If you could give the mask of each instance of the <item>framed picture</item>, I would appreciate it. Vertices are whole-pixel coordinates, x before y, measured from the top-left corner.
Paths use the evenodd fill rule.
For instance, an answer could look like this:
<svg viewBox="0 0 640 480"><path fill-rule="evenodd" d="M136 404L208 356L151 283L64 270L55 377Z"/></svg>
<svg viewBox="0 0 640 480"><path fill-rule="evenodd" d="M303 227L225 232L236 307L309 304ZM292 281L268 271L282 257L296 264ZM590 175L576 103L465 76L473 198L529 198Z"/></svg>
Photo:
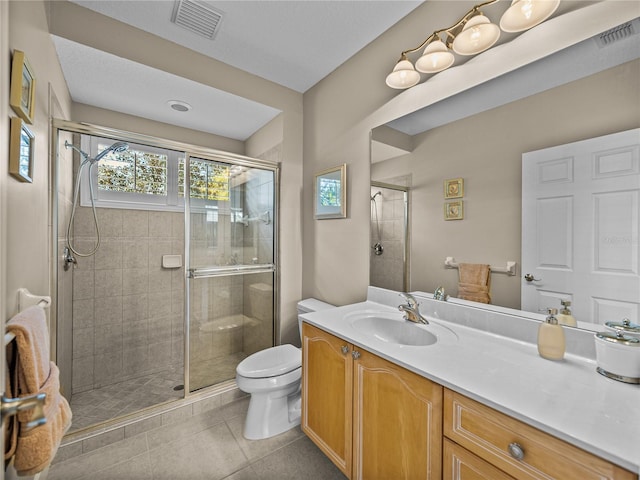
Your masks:
<svg viewBox="0 0 640 480"><path fill-rule="evenodd" d="M9 173L21 182L32 182L33 176L34 136L27 127L22 119L18 117L11 117L11 123L9 157Z"/></svg>
<svg viewBox="0 0 640 480"><path fill-rule="evenodd" d="M325 219L346 218L346 163L342 165L325 170L315 175L314 194L314 217L317 219Z"/></svg>
<svg viewBox="0 0 640 480"><path fill-rule="evenodd" d="M444 204L444 216L445 220L463 220L463 200L458 200L460 201L448 202Z"/></svg>
<svg viewBox="0 0 640 480"><path fill-rule="evenodd" d="M30 124L33 123L35 108L35 79L33 71L26 58L24 52L18 50L14 50L12 64L10 94L10 105L16 113L26 122Z"/></svg>
<svg viewBox="0 0 640 480"><path fill-rule="evenodd" d="M453 179L449 179L444 181L444 199L457 198L462 198L464 195L464 182L463 178L457 178Z"/></svg>

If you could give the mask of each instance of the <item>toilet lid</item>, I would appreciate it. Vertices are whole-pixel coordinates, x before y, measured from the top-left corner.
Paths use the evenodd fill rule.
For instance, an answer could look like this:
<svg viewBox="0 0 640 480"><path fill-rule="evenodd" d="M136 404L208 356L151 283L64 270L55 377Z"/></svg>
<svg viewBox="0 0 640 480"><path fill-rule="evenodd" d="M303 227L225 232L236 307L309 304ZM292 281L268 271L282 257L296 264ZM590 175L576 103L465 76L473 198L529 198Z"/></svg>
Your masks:
<svg viewBox="0 0 640 480"><path fill-rule="evenodd" d="M236 370L239 375L250 378L261 378L279 376L301 367L302 359L300 349L290 344L286 344L259 351L249 356L239 363Z"/></svg>

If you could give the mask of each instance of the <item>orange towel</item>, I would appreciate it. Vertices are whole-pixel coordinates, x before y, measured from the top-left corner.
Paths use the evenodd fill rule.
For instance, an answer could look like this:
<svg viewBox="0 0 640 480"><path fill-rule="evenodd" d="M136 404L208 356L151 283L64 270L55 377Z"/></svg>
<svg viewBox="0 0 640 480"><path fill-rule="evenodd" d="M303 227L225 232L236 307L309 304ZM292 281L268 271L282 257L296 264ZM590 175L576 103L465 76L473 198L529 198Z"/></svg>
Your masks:
<svg viewBox="0 0 640 480"><path fill-rule="evenodd" d="M483 264L476 264L460 263L458 267L459 273L458 298L487 304L491 302L490 290L490 266Z"/></svg>
<svg viewBox="0 0 640 480"><path fill-rule="evenodd" d="M12 395L21 397L41 393L46 393L44 413L47 422L43 425L28 430L24 425L33 419L33 411L24 411L18 413L18 433L16 443L10 450L15 447L15 458L14 465L19 475L33 475L45 469L54 458L63 436L71 424L71 411L67 400L60 394L59 371L56 365L49 358L49 337L44 310L40 307L33 306L13 317L7 324L7 330L16 336L17 355L16 362L17 375L16 390Z"/></svg>

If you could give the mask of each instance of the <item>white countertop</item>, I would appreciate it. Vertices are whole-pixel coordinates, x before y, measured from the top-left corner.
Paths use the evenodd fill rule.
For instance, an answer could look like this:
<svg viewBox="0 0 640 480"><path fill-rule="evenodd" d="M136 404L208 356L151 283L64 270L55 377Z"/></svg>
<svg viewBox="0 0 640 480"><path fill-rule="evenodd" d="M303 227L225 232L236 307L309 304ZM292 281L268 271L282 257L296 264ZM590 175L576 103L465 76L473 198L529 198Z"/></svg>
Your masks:
<svg viewBox="0 0 640 480"><path fill-rule="evenodd" d="M550 361L539 357L536 345L446 321L427 317L434 326L415 325L438 334L438 343L428 346L408 346L384 342L352 326L348 314L359 311L379 312L402 320L402 315L396 308L369 301L302 315L303 320L444 386L478 401L635 473L640 473L640 386L622 383L597 374L595 361L567 353L563 361ZM449 328L454 334L439 334Z"/></svg>

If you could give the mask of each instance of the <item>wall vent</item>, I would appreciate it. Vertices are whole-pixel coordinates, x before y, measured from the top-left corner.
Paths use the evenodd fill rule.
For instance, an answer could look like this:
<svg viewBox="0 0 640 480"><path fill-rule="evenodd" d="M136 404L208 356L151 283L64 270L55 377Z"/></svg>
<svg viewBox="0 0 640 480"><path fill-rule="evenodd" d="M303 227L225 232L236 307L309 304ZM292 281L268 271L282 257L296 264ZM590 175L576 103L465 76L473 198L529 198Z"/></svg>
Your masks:
<svg viewBox="0 0 640 480"><path fill-rule="evenodd" d="M635 19L606 31L598 35L594 38L599 47L602 48L633 35L637 33L637 25L634 26Z"/></svg>
<svg viewBox="0 0 640 480"><path fill-rule="evenodd" d="M219 29L223 16L223 12L215 9L203 1L195 0L177 0L175 4L172 19L173 23L196 34L212 40Z"/></svg>

